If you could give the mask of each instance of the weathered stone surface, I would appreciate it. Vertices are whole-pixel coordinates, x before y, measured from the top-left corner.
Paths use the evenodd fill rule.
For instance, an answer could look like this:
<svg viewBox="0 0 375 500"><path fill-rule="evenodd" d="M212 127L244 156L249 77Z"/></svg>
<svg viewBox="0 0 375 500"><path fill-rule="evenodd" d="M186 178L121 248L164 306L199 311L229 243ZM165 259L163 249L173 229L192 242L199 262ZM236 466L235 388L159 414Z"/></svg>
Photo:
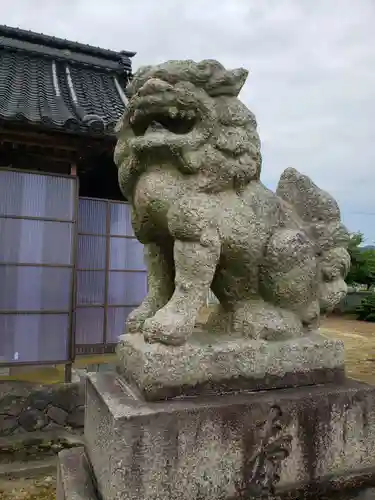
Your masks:
<svg viewBox="0 0 375 500"><path fill-rule="evenodd" d="M57 500L97 500L98 498L95 488L95 480L88 465L87 457L85 455L84 448L74 448L76 449L67 450L59 454L58 463ZM365 484L359 478L353 477L345 486L344 492L341 487L339 492L333 485L328 484L317 490L312 490L306 489L296 493L293 497L289 494L269 498L276 498L279 500L374 500L375 496L375 488L366 488ZM255 496L250 500L257 500Z"/></svg>
<svg viewBox="0 0 375 500"><path fill-rule="evenodd" d="M58 466L56 500L98 500L92 479L90 468L83 447L61 451L58 456Z"/></svg>
<svg viewBox="0 0 375 500"><path fill-rule="evenodd" d="M83 390L84 384L82 380L82 383L59 384L55 384L52 388L51 395L51 404L64 410L69 413L74 410L75 407L80 404L84 404L84 394Z"/></svg>
<svg viewBox="0 0 375 500"><path fill-rule="evenodd" d="M8 415L17 416L24 410L25 406L25 398L21 396L12 394L6 394L0 401L1 413Z"/></svg>
<svg viewBox="0 0 375 500"><path fill-rule="evenodd" d="M247 77L247 71L243 69L229 71L216 61L210 60L197 63L189 61L168 61L158 66L148 66L138 70L128 88L129 104L118 126L118 140L114 157L119 170L119 186L132 205L134 232L145 246L149 280L149 292L142 305L130 314L127 321L127 332L141 332L148 341L176 345L183 345L192 333L199 312L211 287L221 304L214 322L220 329L258 339L296 338L317 328L321 311L330 310L346 293L345 276L351 261L346 250L349 234L341 222L339 209L334 199L294 169L287 169L281 177L276 194L260 183L261 160L260 145L255 117L237 97Z"/></svg>
<svg viewBox="0 0 375 500"><path fill-rule="evenodd" d="M219 342L216 336L200 331L194 333L187 343L179 347L172 347L154 343L147 343L141 334L128 334L120 337L117 349L119 373L148 400L164 399L182 395L193 395L232 392L242 390L255 390L333 382L341 382L344 378L344 347L341 341L329 339L316 334L301 338L277 342L257 341L241 338L221 337Z"/></svg>
<svg viewBox="0 0 375 500"><path fill-rule="evenodd" d="M8 415L4 414L0 414L0 436L7 436L13 433L16 428L17 428L18 424L18 419L13 416Z"/></svg>
<svg viewBox="0 0 375 500"><path fill-rule="evenodd" d="M237 98L248 73L242 69L229 71L213 60L196 63L192 61L171 61L159 66L140 68L127 89L129 104L117 130L119 139L115 151L121 189L132 205L134 233L145 246L150 290L142 305L129 315L125 334L118 345L118 374L88 374L85 425L86 456L82 451L60 456L58 499L85 498L95 490L103 500L199 500L247 498L279 498L287 492L317 499L322 485L328 490L370 473L375 477L375 388L344 379L343 344L318 335L320 313L330 309L346 294L345 277L350 263L347 251L348 233L342 224L336 200L294 169L284 171L275 194L260 183L261 157L255 117ZM205 327L195 328L197 315L211 288L220 303ZM91 479L86 455L92 468Z"/></svg>
<svg viewBox="0 0 375 500"><path fill-rule="evenodd" d="M44 385L14 381L0 382L0 437L13 434L28 433L42 430L47 431L74 425L66 423L70 416L76 424L76 428L83 427L83 421L76 417L77 407L83 408L84 402L84 394L81 383Z"/></svg>
<svg viewBox="0 0 375 500"><path fill-rule="evenodd" d="M66 424L74 428L83 428L84 424L85 408L84 406L79 406L73 410L72 413L69 414L67 419Z"/></svg>
<svg viewBox="0 0 375 500"><path fill-rule="evenodd" d="M22 411L18 418L18 422L21 427L26 431L30 432L39 430L45 427L48 423L48 416L41 411L37 409L29 408L31 409L26 409Z"/></svg>
<svg viewBox="0 0 375 500"><path fill-rule="evenodd" d="M56 423L62 426L66 423L69 413L64 410L61 408L54 406L50 406L47 411L46 414L48 418L49 418Z"/></svg>
<svg viewBox="0 0 375 500"><path fill-rule="evenodd" d="M371 473L373 480L375 468L375 388L351 380L343 384L278 390L239 395L229 395L149 403L139 398L112 374L89 374L87 381L87 410L85 426L85 438L88 456L94 471L100 493L105 500L150 499L187 500L221 498L258 498L260 490L263 495L275 487L276 493L315 489L320 485L349 485L355 475L358 484Z"/></svg>

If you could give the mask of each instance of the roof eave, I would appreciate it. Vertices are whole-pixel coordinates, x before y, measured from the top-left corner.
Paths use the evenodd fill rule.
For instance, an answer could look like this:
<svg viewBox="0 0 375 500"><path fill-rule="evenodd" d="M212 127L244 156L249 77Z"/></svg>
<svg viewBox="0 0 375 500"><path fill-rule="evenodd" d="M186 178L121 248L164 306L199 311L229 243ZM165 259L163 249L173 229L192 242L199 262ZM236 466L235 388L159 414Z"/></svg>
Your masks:
<svg viewBox="0 0 375 500"><path fill-rule="evenodd" d="M59 49L77 50L88 55L98 56L112 60L118 61L121 56L134 57L137 52L122 50L124 51L116 51L93 46L56 37L49 35L47 35L5 25L0 25L0 35L11 38L15 38L32 43L37 43Z"/></svg>
<svg viewBox="0 0 375 500"><path fill-rule="evenodd" d="M124 55L130 58L134 57L137 53L138 52L128 51L122 50L124 51L120 51L120 54Z"/></svg>

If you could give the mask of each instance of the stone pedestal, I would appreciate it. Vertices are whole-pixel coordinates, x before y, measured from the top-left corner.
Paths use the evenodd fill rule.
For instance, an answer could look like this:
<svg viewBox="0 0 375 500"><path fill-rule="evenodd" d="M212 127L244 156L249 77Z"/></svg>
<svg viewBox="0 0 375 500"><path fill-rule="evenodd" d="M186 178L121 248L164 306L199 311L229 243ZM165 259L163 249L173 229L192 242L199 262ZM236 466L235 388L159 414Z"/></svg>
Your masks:
<svg viewBox="0 0 375 500"><path fill-rule="evenodd" d="M136 336L127 336L121 340L119 348L119 364L121 375L100 373L88 375L86 394L85 449L68 451L60 453L58 499L147 500L200 500L244 498L303 498L319 498L330 491L375 484L375 389L365 384L345 379L343 375L342 345L317 336L294 343L273 344L274 352L269 356L261 348L253 349L237 343L217 344L191 344L181 348L168 348L158 345L146 345ZM297 388L298 376L305 385Z"/></svg>
<svg viewBox="0 0 375 500"><path fill-rule="evenodd" d="M285 341L271 342L221 336L219 342L217 336L203 331L196 331L184 346L171 348L160 344L150 344L145 342L142 334L126 335L121 336L117 348L119 373L143 397L148 401L167 399L179 396L198 396L227 393L313 385L325 383L340 382L344 380L344 347L341 341L329 339L317 333L304 337Z"/></svg>
<svg viewBox="0 0 375 500"><path fill-rule="evenodd" d="M80 468L83 475L92 469L91 478L84 489L92 496L92 483L96 484L101 498L107 500L174 499L247 497L256 498L275 488L277 493L315 491L343 488L347 484L373 480L372 474L375 470L375 390L365 384L349 381L342 385L331 385L277 390L237 395L227 395L149 403L136 396L127 385L123 385L114 374L92 374L87 379L87 408L85 428L87 463L86 458L70 462L76 474ZM64 465L68 455L77 452L67 452L60 459ZM62 478L68 469L60 464ZM82 489L82 481L69 482L64 485L80 484ZM59 498L74 498L60 493Z"/></svg>

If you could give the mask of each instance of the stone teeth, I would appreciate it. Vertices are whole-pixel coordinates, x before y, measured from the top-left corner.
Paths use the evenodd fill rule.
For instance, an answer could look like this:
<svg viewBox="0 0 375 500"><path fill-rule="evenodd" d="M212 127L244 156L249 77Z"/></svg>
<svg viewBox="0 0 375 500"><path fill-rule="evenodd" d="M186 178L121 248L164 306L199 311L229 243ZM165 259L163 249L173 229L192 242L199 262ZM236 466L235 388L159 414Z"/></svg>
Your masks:
<svg viewBox="0 0 375 500"><path fill-rule="evenodd" d="M177 108L175 107L173 107L168 109L169 116L172 118L176 118L177 117L179 113Z"/></svg>
<svg viewBox="0 0 375 500"><path fill-rule="evenodd" d="M147 130L156 131L164 130L164 127L159 123L155 121L153 121L150 125Z"/></svg>

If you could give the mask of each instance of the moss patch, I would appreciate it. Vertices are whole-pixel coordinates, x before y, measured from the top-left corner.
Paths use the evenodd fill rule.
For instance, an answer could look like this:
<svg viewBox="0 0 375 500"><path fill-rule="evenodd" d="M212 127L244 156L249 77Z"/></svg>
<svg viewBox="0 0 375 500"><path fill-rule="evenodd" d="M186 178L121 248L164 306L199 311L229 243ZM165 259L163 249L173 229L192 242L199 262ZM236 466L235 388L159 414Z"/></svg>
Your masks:
<svg viewBox="0 0 375 500"><path fill-rule="evenodd" d="M23 440L8 441L9 443L1 446L0 453L0 464L15 462L27 462L31 460L42 460L48 457L57 455L61 450L71 448L77 446L82 446L82 442L78 440L72 441L74 440L62 437L50 438L36 437Z"/></svg>

